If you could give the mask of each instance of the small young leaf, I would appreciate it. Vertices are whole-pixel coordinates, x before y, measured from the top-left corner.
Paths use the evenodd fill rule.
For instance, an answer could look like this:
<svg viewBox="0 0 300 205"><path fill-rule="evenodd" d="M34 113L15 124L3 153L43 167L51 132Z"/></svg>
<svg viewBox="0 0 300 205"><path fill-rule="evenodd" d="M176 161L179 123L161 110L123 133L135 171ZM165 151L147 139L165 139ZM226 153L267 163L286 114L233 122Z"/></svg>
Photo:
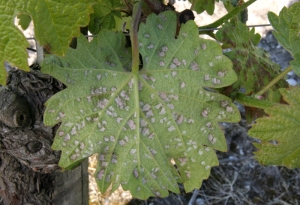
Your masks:
<svg viewBox="0 0 300 205"><path fill-rule="evenodd" d="M62 150L61 159L59 165L65 168L94 153L99 153L99 161L96 173L96 178L99 188L103 192L112 184L113 191L121 184L125 190L130 190L133 196L144 199L150 196L168 196L168 190L179 192L177 182L183 182L186 192L191 191L201 185L203 179L207 179L211 167L217 165L218 161L213 149L226 151L226 140L217 122L237 122L240 118L238 110L228 97L212 92L207 91L208 88L219 88L233 83L236 79L230 60L223 56L220 46L215 42L199 38L196 24L191 21L182 26L179 35L175 40L176 24L176 15L172 10L158 14L148 16L146 23L140 25L139 33L140 51L143 58L143 67L138 74L129 73L131 61L131 52L125 50L125 39L123 34L104 30L90 43L83 37L78 38L78 46L76 50L69 49L64 58L48 58L43 65L43 71L52 75L67 85L66 89L50 98L46 104L47 108L44 115L44 121L46 125L52 125L61 122L53 144L54 149ZM175 161L177 169L173 166Z"/></svg>
<svg viewBox="0 0 300 205"><path fill-rule="evenodd" d="M275 30L273 33L276 38L282 46L290 52L294 58L294 60L290 62L294 70L297 75L300 75L300 40L299 36L300 28L300 3L298 2L296 3L295 3L289 8L284 7L278 16L272 12L269 12L268 15L269 20Z"/></svg>
<svg viewBox="0 0 300 205"><path fill-rule="evenodd" d="M300 114L299 110L300 104L300 87L291 87L286 89L280 89L281 95L282 93L284 100L289 104L277 104L270 108L265 109L265 112L270 116L258 119L256 124L249 130L249 135L258 139L261 140L261 143L255 143L255 145L259 150L255 153L256 157L261 164L268 165L272 165L285 166L291 168L300 168L300 142L299 138L300 132Z"/></svg>
<svg viewBox="0 0 300 205"><path fill-rule="evenodd" d="M89 31L93 34L97 34L103 29L112 29L116 27L116 22L115 18L121 18L120 8L123 6L120 2L120 0L113 0L109 1L105 0L100 0L100 2L93 6L95 12L91 14L90 17L91 18L89 26Z"/></svg>
<svg viewBox="0 0 300 205"><path fill-rule="evenodd" d="M19 25L23 28L21 29L26 30L28 27L31 21L31 19L30 15L24 14L22 14L17 17L19 20Z"/></svg>
<svg viewBox="0 0 300 205"><path fill-rule="evenodd" d="M206 10L206 11L209 15L213 15L215 6L215 1L219 2L219 0L192 0L190 1L192 5L191 8L191 10L193 10L197 12L199 14Z"/></svg>

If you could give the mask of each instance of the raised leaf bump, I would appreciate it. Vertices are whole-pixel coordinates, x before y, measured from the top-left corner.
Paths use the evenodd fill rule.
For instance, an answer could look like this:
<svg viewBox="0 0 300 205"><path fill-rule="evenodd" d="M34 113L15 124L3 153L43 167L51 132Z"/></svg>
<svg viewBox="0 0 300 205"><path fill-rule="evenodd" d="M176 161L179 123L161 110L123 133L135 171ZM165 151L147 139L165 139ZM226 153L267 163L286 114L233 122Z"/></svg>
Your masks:
<svg viewBox="0 0 300 205"><path fill-rule="evenodd" d="M179 192L177 182L182 182L188 192L201 185L203 179L207 179L211 167L217 165L218 161L213 149L226 150L226 142L218 123L224 121L235 122L239 120L239 112L230 99L217 93L208 91L209 88L217 88L233 83L236 79L230 60L223 56L221 48L215 42L198 38L198 28L194 22L189 22L182 26L179 36L175 39L176 24L174 24L176 17L175 13L168 11L157 16L153 15L148 16L146 24L140 24L139 37L140 52L143 58L143 67L137 75L130 72L130 51L125 50L125 39L123 34L103 30L90 44L83 36L78 39L78 46L76 50L70 49L64 58L48 58L43 65L43 71L52 75L67 85L67 89L53 96L46 104L47 108L44 117L45 124L52 125L61 122L54 141L53 148L62 150L62 156L59 164L64 167L68 167L93 153L99 153L99 161L95 177L102 193L112 184L113 191L121 184L124 190L130 190L133 196L144 199L150 196L168 196L168 190ZM178 166L176 170L172 162Z"/></svg>
<svg viewBox="0 0 300 205"><path fill-rule="evenodd" d="M300 115L299 111L300 101L300 90L299 86L295 87L291 87L286 89L280 89L281 94L283 95L283 99L289 104L277 104L270 108L265 109L265 112L270 116L257 119L257 123L249 130L249 135L259 139L262 142L253 144L259 149L255 154L257 159L261 164L266 165L272 165L285 166L291 168L300 168L300 143L299 139L300 129Z"/></svg>

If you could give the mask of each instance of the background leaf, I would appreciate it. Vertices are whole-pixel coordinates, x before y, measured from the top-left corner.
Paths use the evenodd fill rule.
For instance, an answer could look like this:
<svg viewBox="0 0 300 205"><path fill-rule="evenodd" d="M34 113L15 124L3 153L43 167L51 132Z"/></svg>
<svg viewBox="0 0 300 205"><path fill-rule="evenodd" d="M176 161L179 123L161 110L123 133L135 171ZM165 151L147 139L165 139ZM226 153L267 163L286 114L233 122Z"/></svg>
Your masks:
<svg viewBox="0 0 300 205"><path fill-rule="evenodd" d="M230 99L215 92L208 92L207 88L216 88L232 84L236 79L230 60L223 56L220 46L215 42L199 38L197 25L191 21L182 26L179 36L175 40L176 24L176 16L174 12L168 11L160 14L148 16L146 24L140 24L139 34L140 50L143 60L143 68L137 75L127 71L131 61L130 52L125 50L125 39L122 33L115 33L104 30L100 32L99 36L90 43L81 36L78 40L77 50L69 49L65 58L48 58L43 65L43 71L52 75L67 85L67 89L55 95L47 101L44 119L45 124L52 125L61 122L53 144L54 149L62 150L61 159L59 165L65 168L72 167L73 164L94 153L99 153L99 161L96 173L96 177L99 188L103 193L111 184L114 191L121 183L124 190L130 190L133 196L144 199L150 196L168 196L168 190L179 192L177 182L183 182L187 192L191 191L201 185L202 181L209 176L210 168L217 165L218 161L213 149L227 151L226 142L218 123L226 121L235 122L240 119L239 112ZM173 167L175 161L177 168Z"/></svg>
<svg viewBox="0 0 300 205"><path fill-rule="evenodd" d="M258 119L256 124L250 129L248 134L253 137L258 138L262 143L255 143L255 145L259 150L255 154L257 159L261 164L266 165L272 165L285 166L291 168L300 168L300 142L299 138L300 132L300 115L299 111L300 101L300 90L299 86L297 87L291 87L287 89L280 89L281 95L282 93L284 100L289 104L278 104L264 111L270 116Z"/></svg>
<svg viewBox="0 0 300 205"><path fill-rule="evenodd" d="M1 33L0 44L0 66L1 64L0 73L0 84L5 85L6 83L6 78L7 74L5 68L5 62L9 62L12 66L16 66L24 70L29 71L27 60L27 54L26 47L29 47L29 44L24 36L18 28L14 26L14 21L15 1L0 1L0 23L1 21L0 28Z"/></svg>
<svg viewBox="0 0 300 205"><path fill-rule="evenodd" d="M0 70L0 83L4 86L6 79L6 73L4 69L4 62L6 61L15 66L24 70L29 71L27 60L27 53L26 49L29 45L27 41L23 35L13 23L14 17L18 14L30 14L34 23L35 32L35 36L39 43L44 46L50 52L60 55L64 55L73 37L79 35L80 33L79 27L87 25L89 21L89 14L93 12L91 5L95 3L85 0L76 1L68 0L60 0L56 1L44 0L23 0L17 1L10 0L6 1L0 1L0 21L1 23L0 28L1 32L0 45L0 64L2 67Z"/></svg>
<svg viewBox="0 0 300 205"><path fill-rule="evenodd" d="M21 14L17 17L19 20L19 24L23 30L26 30L28 27L31 21L31 19L30 15L25 14Z"/></svg>
<svg viewBox="0 0 300 205"><path fill-rule="evenodd" d="M260 40L260 35L255 33L254 29L249 30L249 28L238 20L234 19L229 23L228 21L216 34L217 39L223 43L223 46L231 48L231 51L223 53L232 60L234 69L240 78L233 84L221 90L221 92L229 96L234 99L238 93L242 89L245 94L252 94L261 90L269 82L279 74L280 68L277 64L271 61L264 50L256 46ZM283 80L280 80L276 85L271 88L268 92L264 93L263 98L273 102L279 102L281 97L278 88L287 87L287 83ZM251 108L247 109L246 115L248 119L249 123L255 118L263 115L263 110Z"/></svg>
<svg viewBox="0 0 300 205"><path fill-rule="evenodd" d="M190 3L191 1L192 7L191 5L191 10L193 10L197 12L199 14L203 12L203 11L207 11L208 14L211 15L214 13L215 3L215 0L191 0ZM216 0L218 3L219 1L220 0Z"/></svg>
<svg viewBox="0 0 300 205"><path fill-rule="evenodd" d="M93 6L95 12L90 15L91 19L89 25L89 31L93 34L97 34L103 29L112 29L116 28L116 18L117 18L121 19L121 15L120 8L124 5L119 1L121 0L113 0L109 1L105 0L99 0L101 1L97 4Z"/></svg>
<svg viewBox="0 0 300 205"><path fill-rule="evenodd" d="M289 63L292 65L293 69L297 75L300 75L300 40L299 36L300 28L300 3L298 2L296 3L295 3L289 8L284 7L278 16L272 12L269 12L268 15L269 20L275 30L273 33L276 38L282 46L290 52L294 58L295 59Z"/></svg>
<svg viewBox="0 0 300 205"><path fill-rule="evenodd" d="M255 33L254 29L249 30L246 25L235 19L229 23L225 23L223 27L218 31L216 35L217 39L223 43L224 47L228 47L232 48L229 52L223 53L233 61L235 71L239 74L239 78L237 82L230 86L230 95L235 95L242 88L244 88L246 94L253 93L257 92L263 87L278 74L280 70L279 65L272 62L264 51L256 46L260 39L260 35ZM280 83L285 84L284 81Z"/></svg>

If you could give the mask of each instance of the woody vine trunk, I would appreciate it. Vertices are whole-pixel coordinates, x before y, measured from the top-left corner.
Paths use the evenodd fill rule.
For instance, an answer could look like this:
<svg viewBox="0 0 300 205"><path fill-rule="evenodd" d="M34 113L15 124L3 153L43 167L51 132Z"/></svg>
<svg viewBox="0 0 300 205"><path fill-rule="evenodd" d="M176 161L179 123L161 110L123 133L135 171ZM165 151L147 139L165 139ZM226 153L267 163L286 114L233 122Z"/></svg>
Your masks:
<svg viewBox="0 0 300 205"><path fill-rule="evenodd" d="M6 65L9 75L7 85L0 88L0 189L0 196L1 200L0 204L11 205L27 204L38 205L52 205L57 204L61 205L74 204L87 204L88 200L87 161L73 171L62 172L57 164L60 157L60 152L51 150L51 146L57 126L51 127L46 127L43 122L44 103L54 94L60 90L64 89L64 85L53 78L40 72L38 66L33 66L30 72L26 72L12 68L8 65Z"/></svg>

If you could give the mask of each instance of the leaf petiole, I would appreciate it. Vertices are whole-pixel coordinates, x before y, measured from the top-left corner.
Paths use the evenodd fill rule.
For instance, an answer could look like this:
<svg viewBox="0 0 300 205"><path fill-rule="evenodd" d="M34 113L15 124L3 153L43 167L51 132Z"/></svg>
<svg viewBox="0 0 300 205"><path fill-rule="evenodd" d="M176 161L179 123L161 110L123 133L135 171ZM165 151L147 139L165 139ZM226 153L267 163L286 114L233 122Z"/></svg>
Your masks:
<svg viewBox="0 0 300 205"><path fill-rule="evenodd" d="M203 30L212 28L216 28L218 27L238 14L245 9L250 5L256 1L257 0L249 0L249 1L245 3L238 6L221 18L214 22L210 24L205 26L199 27L199 34L207 34L207 31L200 31Z"/></svg>
<svg viewBox="0 0 300 205"><path fill-rule="evenodd" d="M292 71L292 67L290 66L283 71L276 77L271 81L264 87L253 96L258 97L260 96L267 91L274 85L279 81L284 78L287 74L288 73L291 71Z"/></svg>
<svg viewBox="0 0 300 205"><path fill-rule="evenodd" d="M133 8L133 12L131 26L131 30L130 37L132 45L132 72L133 74L137 74L139 70L139 52L138 33L138 27L141 14L141 3L142 2L139 1L135 2Z"/></svg>
<svg viewBox="0 0 300 205"><path fill-rule="evenodd" d="M256 98L252 96L250 96L240 93L238 93L235 99L235 101L246 106L251 107L262 109L265 109L271 107L277 103L275 103L265 100L261 100Z"/></svg>

